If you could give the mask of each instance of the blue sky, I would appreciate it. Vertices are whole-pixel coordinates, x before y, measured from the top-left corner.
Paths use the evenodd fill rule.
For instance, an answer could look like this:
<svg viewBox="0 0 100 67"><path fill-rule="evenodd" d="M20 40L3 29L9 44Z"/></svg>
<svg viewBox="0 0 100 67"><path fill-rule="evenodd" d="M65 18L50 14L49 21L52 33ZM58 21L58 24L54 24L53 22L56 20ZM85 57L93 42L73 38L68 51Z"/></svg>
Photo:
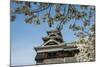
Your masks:
<svg viewBox="0 0 100 67"><path fill-rule="evenodd" d="M42 37L47 35L46 31L53 29L55 29L55 27L56 23L52 28L49 27L47 23L42 23L39 25L29 24L25 23L23 19L24 19L24 15L17 15L17 17L15 21L13 22L11 22L11 64L14 65L27 65L34 64L36 63L34 59L36 54L35 49L34 51L33 47L39 46L43 43L42 38ZM62 30L62 32L64 40L65 41L69 42L75 40L74 32L70 31L72 30L67 29L68 27L68 25L65 25L64 28L66 28Z"/></svg>
<svg viewBox="0 0 100 67"><path fill-rule="evenodd" d="M35 53L34 47L42 45L43 42L42 39L43 36L47 36L46 30L47 31L53 29L55 29L57 24L56 22L51 29L50 27L49 27L47 23L47 22L39 24L41 25L28 24L24 22L25 16L23 14L19 14L14 22L11 22L11 65L31 65L36 63L34 59L36 55L36 51ZM70 22L65 25L64 26L63 30L61 31L63 36L64 41L67 42L71 42L76 40L76 37L74 36L74 32L68 29L69 23L73 23L74 21L75 20L71 20ZM82 21L80 20L75 21L78 23L76 24L81 24L82 26ZM52 14L55 14L52 12L51 10ZM13 4L11 7L14 6Z"/></svg>

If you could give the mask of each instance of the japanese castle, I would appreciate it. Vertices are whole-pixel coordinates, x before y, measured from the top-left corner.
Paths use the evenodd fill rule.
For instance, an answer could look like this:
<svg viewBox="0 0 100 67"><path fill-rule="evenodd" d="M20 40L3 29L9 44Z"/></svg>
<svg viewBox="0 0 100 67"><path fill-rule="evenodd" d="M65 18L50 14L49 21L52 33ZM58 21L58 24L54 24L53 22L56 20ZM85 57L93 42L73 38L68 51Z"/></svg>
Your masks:
<svg viewBox="0 0 100 67"><path fill-rule="evenodd" d="M35 58L37 66L39 64L49 64L64 63L72 63L77 62L75 56L75 55L79 53L79 48L78 50L77 46L73 45L68 45L68 44L64 42L63 37L61 33L61 31L60 31L56 29L54 30L47 31L48 36L42 38L44 42L42 45L34 48L37 53Z"/></svg>

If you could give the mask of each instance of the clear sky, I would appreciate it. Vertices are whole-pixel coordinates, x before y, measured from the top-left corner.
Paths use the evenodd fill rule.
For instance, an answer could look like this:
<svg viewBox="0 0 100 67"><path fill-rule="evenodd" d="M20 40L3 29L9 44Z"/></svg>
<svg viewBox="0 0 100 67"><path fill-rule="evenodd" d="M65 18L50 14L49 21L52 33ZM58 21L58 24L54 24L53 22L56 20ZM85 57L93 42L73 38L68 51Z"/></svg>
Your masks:
<svg viewBox="0 0 100 67"><path fill-rule="evenodd" d="M44 23L39 24L41 25L28 24L24 22L25 16L23 14L19 14L14 22L11 22L11 65L31 65L36 63L34 59L36 55L36 53L34 49L34 47L42 45L43 42L42 39L43 36L47 36L46 30L47 31L53 29L55 29L57 24L57 23L52 26L54 27L50 28L46 22ZM62 32L63 38L65 42L70 42L76 40L76 37L74 36L74 32L68 29L69 24L66 24L61 32ZM80 21L75 21L79 24L83 22L82 21L78 20ZM72 20L68 23L73 23L74 20Z"/></svg>
<svg viewBox="0 0 100 67"><path fill-rule="evenodd" d="M41 45L43 43L42 38L42 37L47 35L46 31L53 29L55 29L55 26L51 28L49 27L47 23L43 23L39 25L29 24L25 23L23 19L24 19L24 16L22 15L18 15L18 16L15 22L11 22L11 64L14 65L27 65L34 64L36 63L34 59L35 57L36 53L33 48L33 47ZM65 41L69 42L75 40L75 38L74 34L71 30L67 29L68 27L68 25L66 25L64 26L65 30L62 30L63 37Z"/></svg>

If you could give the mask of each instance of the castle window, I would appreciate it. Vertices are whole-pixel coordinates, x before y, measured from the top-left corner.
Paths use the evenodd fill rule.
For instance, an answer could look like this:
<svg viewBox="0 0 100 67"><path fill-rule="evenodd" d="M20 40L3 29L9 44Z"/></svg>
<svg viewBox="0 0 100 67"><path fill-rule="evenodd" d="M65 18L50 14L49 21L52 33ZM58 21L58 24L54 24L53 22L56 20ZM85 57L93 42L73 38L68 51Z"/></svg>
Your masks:
<svg viewBox="0 0 100 67"><path fill-rule="evenodd" d="M53 53L48 53L48 58L56 58L56 52L51 52Z"/></svg>

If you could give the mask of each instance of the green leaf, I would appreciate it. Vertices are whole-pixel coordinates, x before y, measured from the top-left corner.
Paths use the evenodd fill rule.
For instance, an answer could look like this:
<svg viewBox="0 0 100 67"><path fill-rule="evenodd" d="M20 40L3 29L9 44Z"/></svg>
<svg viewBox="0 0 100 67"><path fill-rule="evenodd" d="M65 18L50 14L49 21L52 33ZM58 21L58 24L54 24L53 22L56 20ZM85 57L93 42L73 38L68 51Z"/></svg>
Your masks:
<svg viewBox="0 0 100 67"><path fill-rule="evenodd" d="M37 22L38 26L40 24L40 20L38 18Z"/></svg>
<svg viewBox="0 0 100 67"><path fill-rule="evenodd" d="M50 27L52 27L53 22L53 18L49 18L48 21L49 28Z"/></svg>
<svg viewBox="0 0 100 67"><path fill-rule="evenodd" d="M32 17L28 18L25 19L25 22L28 23L32 24L33 19L33 15Z"/></svg>
<svg viewBox="0 0 100 67"><path fill-rule="evenodd" d="M86 21L82 22L84 23L84 27L88 26L88 22Z"/></svg>
<svg viewBox="0 0 100 67"><path fill-rule="evenodd" d="M14 16L11 16L10 20L11 18L11 21L14 21L16 18L16 16L12 15Z"/></svg>

